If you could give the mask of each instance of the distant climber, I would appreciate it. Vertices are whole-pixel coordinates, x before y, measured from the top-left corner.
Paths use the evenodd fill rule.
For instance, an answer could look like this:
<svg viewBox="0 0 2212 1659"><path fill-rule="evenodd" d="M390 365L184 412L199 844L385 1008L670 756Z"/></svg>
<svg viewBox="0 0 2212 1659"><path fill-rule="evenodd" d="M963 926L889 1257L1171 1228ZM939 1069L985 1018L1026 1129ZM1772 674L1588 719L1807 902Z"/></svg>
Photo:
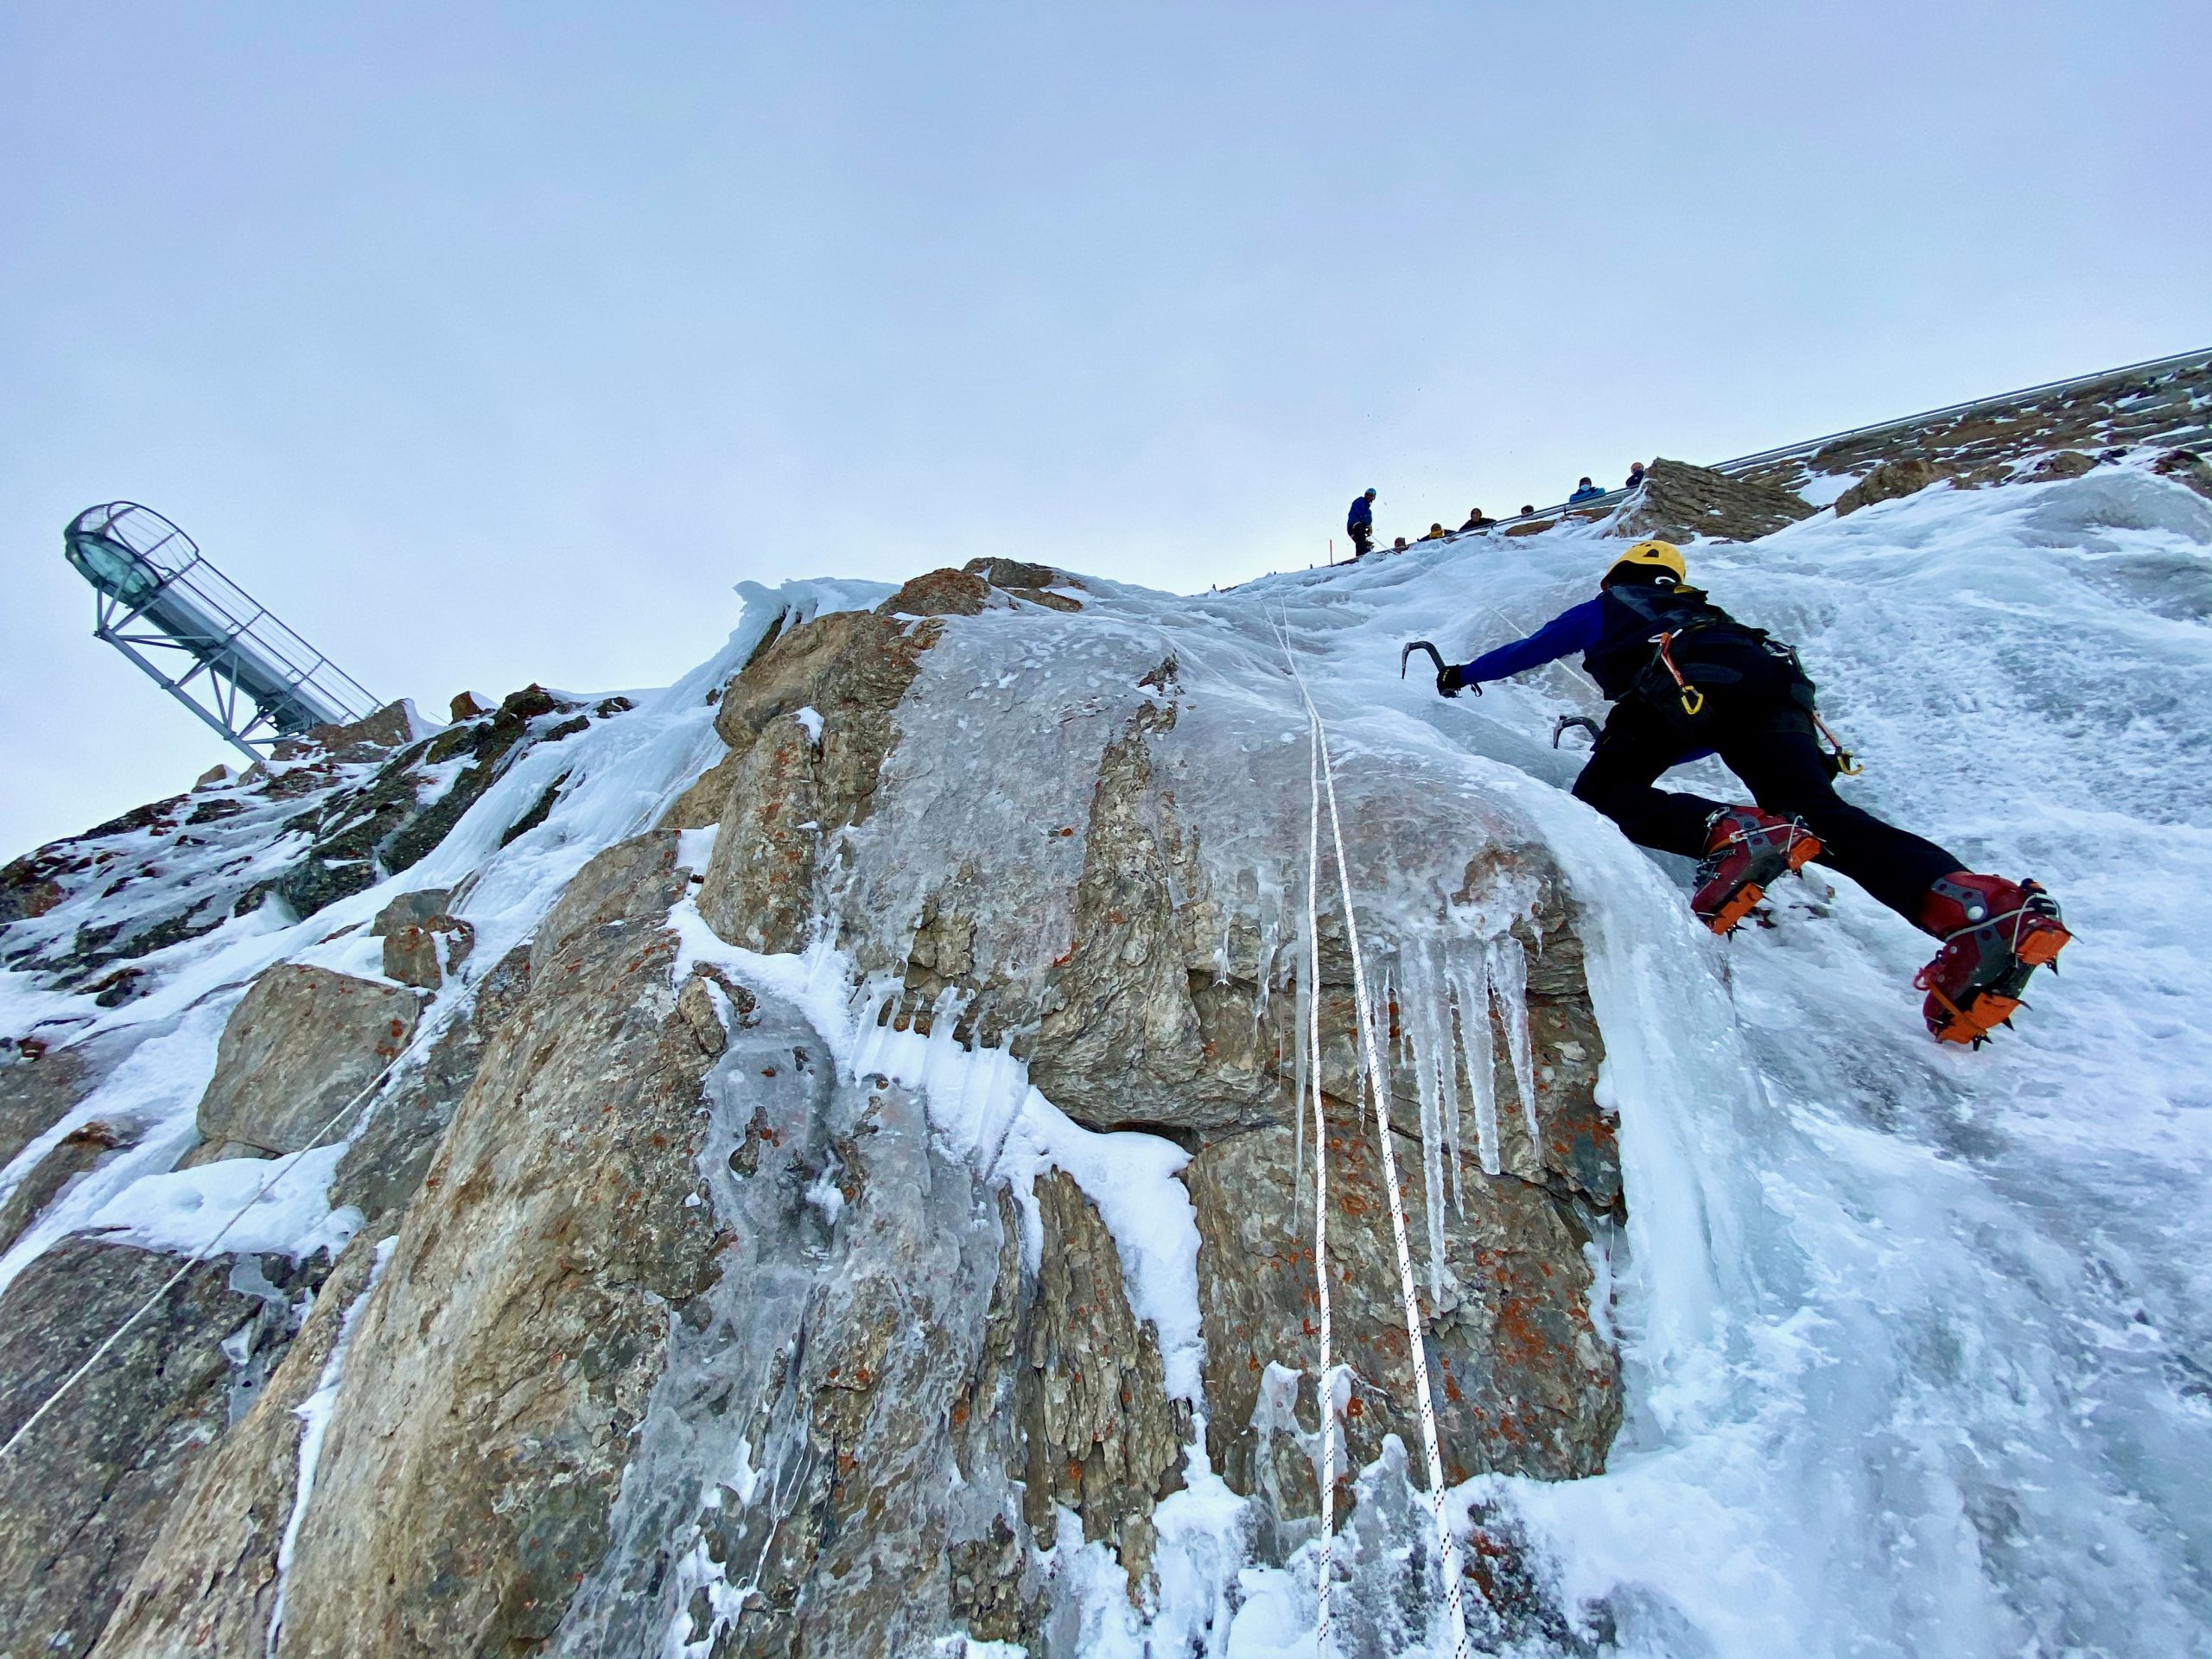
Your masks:
<svg viewBox="0 0 2212 1659"><path fill-rule="evenodd" d="M1568 498L1568 505L1574 505L1600 498L1606 493L1601 488L1594 485L1587 474L1580 479L1578 487Z"/></svg>
<svg viewBox="0 0 2212 1659"><path fill-rule="evenodd" d="M1447 538L1449 534L1440 522L1433 522L1430 531L1419 539L1425 541L1440 541Z"/></svg>
<svg viewBox="0 0 2212 1659"><path fill-rule="evenodd" d="M1345 527L1354 546L1354 558L1363 556L1370 551L1373 531L1372 504L1376 498L1376 491L1370 487L1351 504Z"/></svg>
<svg viewBox="0 0 2212 1659"><path fill-rule="evenodd" d="M1484 515L1478 505L1471 509L1468 519L1460 528L1459 534L1483 530L1493 526L1497 521Z"/></svg>
<svg viewBox="0 0 2212 1659"><path fill-rule="evenodd" d="M1645 466L1640 461L1632 462L1624 488L1634 491L1643 484L1645 478Z"/></svg>
<svg viewBox="0 0 2212 1659"><path fill-rule="evenodd" d="M1408 545L1406 538L1402 537L1395 538L1391 551L1395 553L1402 553L1407 550Z"/></svg>
<svg viewBox="0 0 2212 1659"><path fill-rule="evenodd" d="M1520 509L1517 516L1524 518L1532 516L1535 511L1532 505L1524 503Z"/></svg>
<svg viewBox="0 0 2212 1659"><path fill-rule="evenodd" d="M1977 1045L2014 1011L2033 968L2051 963L2069 938L2058 906L2037 884L1967 872L1957 856L1840 798L1832 783L1850 757L1822 749L1814 689L1794 649L1738 622L1686 582L1686 563L1675 545L1651 539L1630 547L1602 577L1598 595L1566 611L1530 636L1438 673L1438 690L1447 697L1581 651L1584 667L1614 707L1573 791L1640 844L1699 860L1692 909L1716 934L1732 931L1778 877L1816 859L1853 878L1876 899L1942 942L1941 950L1916 979L1929 1030L1942 1041ZM1669 767L1714 753L1750 789L1757 806L1726 804L1653 786Z"/></svg>

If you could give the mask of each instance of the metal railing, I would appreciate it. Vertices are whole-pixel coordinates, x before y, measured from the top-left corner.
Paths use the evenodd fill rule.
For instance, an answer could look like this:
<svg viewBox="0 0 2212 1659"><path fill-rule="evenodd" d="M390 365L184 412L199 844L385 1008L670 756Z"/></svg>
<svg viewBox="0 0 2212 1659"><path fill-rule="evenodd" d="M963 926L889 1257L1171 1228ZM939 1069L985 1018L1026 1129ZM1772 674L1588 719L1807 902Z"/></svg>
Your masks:
<svg viewBox="0 0 2212 1659"><path fill-rule="evenodd" d="M213 566L185 533L150 508L117 501L85 510L65 530L65 556L96 590L96 636L109 642L207 724L253 760L281 738L297 735L317 725L348 723L365 718L380 706L369 692ZM148 652L168 653L181 671L169 672Z"/></svg>

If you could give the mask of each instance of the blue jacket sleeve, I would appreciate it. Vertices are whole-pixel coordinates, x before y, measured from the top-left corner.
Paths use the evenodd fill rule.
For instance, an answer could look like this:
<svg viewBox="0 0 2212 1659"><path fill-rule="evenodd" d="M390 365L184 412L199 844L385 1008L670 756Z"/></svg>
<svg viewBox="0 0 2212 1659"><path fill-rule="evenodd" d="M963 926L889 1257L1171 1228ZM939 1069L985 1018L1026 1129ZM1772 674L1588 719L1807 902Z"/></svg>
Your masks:
<svg viewBox="0 0 2212 1659"><path fill-rule="evenodd" d="M1586 651L1597 643L1601 632L1602 607L1600 600L1593 599L1569 609L1527 638L1492 650L1461 667L1461 675L1467 682L1482 682L1503 679L1580 651Z"/></svg>

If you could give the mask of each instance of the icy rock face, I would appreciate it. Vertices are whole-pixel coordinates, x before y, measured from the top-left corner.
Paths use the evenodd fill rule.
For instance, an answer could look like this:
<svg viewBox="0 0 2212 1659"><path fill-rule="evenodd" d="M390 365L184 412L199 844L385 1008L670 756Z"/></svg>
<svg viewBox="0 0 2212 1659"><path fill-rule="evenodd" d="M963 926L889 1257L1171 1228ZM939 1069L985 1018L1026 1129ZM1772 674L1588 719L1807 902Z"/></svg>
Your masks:
<svg viewBox="0 0 2212 1659"><path fill-rule="evenodd" d="M1099 594L1075 611L999 602L942 626L887 713L896 741L875 763L868 813L827 813L771 767L734 787L714 856L737 867L756 825L802 815L845 833L810 842L804 902L785 887L760 902L779 914L827 913L836 941L883 990L887 1023L1016 1052L1046 1098L1085 1127L1171 1133L1198 1154L1185 1179L1197 1211L1210 1455L1230 1484L1295 1521L1317 1509L1307 1437L1317 1423L1310 1377L1295 1404L1261 1398L1269 1366L1303 1367L1312 1348L1311 1155L1294 1102L1304 1068L1300 995L1309 762L1303 713L1272 641L1220 640ZM1611 1122L1593 1097L1602 1053L1561 885L1540 846L1512 815L1408 751L1340 778L1384 1014L1421 1268L1456 1478L1488 1468L1560 1478L1600 1470L1620 1413L1617 1361L1592 1327L1586 1246L1622 1210ZM1360 1374L1349 1432L1363 1461L1391 1433L1414 1440L1402 1311L1353 1040L1352 969L1339 921L1322 927L1323 1085L1330 1096L1348 1357ZM731 683L723 709L778 710L834 692L835 673L787 684L785 662L840 660L866 628L849 617L814 622L777 642ZM711 881L700 911L733 944L758 945L738 889ZM1053 1478L1033 1438L1027 1478L1033 1506ZM1125 1537L1122 1560L1135 1571L1147 1552ZM1135 1332L1099 1344L1126 1356Z"/></svg>
<svg viewBox="0 0 2212 1659"><path fill-rule="evenodd" d="M89 1651L196 1458L226 1429L232 1365L223 1340L254 1318L261 1305L255 1294L233 1289L228 1258L200 1265L130 1330L102 1364L11 1456L0 1497L0 1652L10 1659ZM73 1240L46 1254L0 1296L0 1440L11 1435L56 1386L179 1265L169 1257L87 1240Z"/></svg>
<svg viewBox="0 0 2212 1659"><path fill-rule="evenodd" d="M329 1121L404 1051L416 1024L418 1003L414 992L311 966L283 963L263 973L232 1012L222 1035L215 1074L197 1108L203 1143L187 1158L188 1166L227 1158L274 1156L340 1137L344 1126Z"/></svg>

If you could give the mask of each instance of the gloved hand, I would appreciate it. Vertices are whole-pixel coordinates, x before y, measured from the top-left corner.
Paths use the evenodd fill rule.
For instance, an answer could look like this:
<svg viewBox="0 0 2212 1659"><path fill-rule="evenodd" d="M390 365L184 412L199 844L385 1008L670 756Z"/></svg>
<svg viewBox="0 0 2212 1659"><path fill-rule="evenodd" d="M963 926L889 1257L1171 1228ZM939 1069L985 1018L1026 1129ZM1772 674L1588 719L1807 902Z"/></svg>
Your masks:
<svg viewBox="0 0 2212 1659"><path fill-rule="evenodd" d="M1436 683L1440 696L1448 698L1455 697L1461 689L1471 689L1477 696L1482 695L1479 683L1470 681L1463 677L1459 665L1446 664L1438 672Z"/></svg>

